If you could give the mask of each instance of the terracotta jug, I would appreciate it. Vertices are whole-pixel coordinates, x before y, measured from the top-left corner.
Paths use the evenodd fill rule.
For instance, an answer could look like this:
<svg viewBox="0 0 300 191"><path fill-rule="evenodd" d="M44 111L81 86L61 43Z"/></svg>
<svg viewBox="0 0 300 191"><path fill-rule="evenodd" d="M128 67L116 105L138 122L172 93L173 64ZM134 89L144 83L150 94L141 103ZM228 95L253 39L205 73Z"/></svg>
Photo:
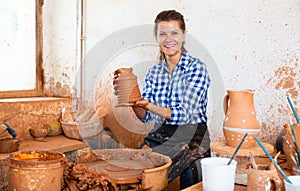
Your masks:
<svg viewBox="0 0 300 191"><path fill-rule="evenodd" d="M115 80L115 84L117 95L119 105L133 105L136 101L141 100L141 95L137 81L137 77L133 73L133 68L120 68L114 72Z"/></svg>
<svg viewBox="0 0 300 191"><path fill-rule="evenodd" d="M254 105L254 90L227 90L227 93L224 98L224 108L225 118L223 122L223 132L226 140L226 144L232 147L236 147L238 145L245 134L248 133L248 135L245 140L241 147L242 148L248 148L252 147L256 145L254 138L254 136L259 136L260 130L260 125L256 117L256 113Z"/></svg>

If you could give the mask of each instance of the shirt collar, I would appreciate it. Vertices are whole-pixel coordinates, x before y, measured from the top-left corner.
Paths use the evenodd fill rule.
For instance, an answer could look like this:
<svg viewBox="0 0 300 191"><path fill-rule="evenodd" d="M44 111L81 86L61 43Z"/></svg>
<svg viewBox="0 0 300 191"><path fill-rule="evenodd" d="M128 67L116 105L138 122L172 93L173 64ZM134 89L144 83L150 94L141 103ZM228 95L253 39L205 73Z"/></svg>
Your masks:
<svg viewBox="0 0 300 191"><path fill-rule="evenodd" d="M182 67L184 70L187 66L187 64L188 62L187 63L188 58L188 54L187 56L186 52L183 52L179 61L176 67ZM168 71L167 64L166 66L166 61L165 59L162 63L163 67L166 71Z"/></svg>

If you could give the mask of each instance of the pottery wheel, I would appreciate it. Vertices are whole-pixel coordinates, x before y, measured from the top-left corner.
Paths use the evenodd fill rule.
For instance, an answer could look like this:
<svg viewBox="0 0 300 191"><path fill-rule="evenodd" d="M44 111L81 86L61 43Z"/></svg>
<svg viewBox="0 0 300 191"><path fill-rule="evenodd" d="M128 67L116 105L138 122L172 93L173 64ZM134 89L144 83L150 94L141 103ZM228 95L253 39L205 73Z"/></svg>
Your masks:
<svg viewBox="0 0 300 191"><path fill-rule="evenodd" d="M139 161L125 160L108 160L104 161L99 161L88 163L85 165L90 169L92 169L100 173L104 173L108 175L118 184L129 184L136 183L140 182L142 175L143 171L146 169L153 168L153 166L149 166L149 165Z"/></svg>

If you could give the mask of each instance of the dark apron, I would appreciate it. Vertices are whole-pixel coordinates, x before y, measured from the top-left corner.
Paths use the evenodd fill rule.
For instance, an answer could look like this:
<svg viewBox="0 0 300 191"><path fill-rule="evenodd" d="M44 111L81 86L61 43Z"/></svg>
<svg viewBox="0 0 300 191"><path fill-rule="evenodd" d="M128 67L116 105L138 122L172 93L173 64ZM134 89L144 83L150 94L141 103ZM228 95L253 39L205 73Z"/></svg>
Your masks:
<svg viewBox="0 0 300 191"><path fill-rule="evenodd" d="M206 123L195 124L179 125L169 125L164 123L162 124L155 124L153 131L149 133L147 137L144 138L144 142L142 144L139 148L142 148L145 144L152 148L153 152L157 152L169 156L172 160L172 164L169 169L169 176L168 181L171 182L178 176L196 160L200 158L209 157L210 155L210 141L209 134Z"/></svg>

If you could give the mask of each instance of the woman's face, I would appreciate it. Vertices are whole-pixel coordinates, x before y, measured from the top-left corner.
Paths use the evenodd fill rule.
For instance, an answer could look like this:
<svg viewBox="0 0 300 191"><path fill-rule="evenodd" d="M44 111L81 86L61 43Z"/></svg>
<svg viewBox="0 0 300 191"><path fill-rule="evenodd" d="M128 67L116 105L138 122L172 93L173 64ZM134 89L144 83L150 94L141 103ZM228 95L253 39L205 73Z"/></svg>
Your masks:
<svg viewBox="0 0 300 191"><path fill-rule="evenodd" d="M184 33L180 27L179 22L175 20L170 20L172 21L162 21L158 23L157 32L157 41L159 44L160 48L164 53L167 56L172 56L181 53L181 48L183 43L185 39L185 31Z"/></svg>

